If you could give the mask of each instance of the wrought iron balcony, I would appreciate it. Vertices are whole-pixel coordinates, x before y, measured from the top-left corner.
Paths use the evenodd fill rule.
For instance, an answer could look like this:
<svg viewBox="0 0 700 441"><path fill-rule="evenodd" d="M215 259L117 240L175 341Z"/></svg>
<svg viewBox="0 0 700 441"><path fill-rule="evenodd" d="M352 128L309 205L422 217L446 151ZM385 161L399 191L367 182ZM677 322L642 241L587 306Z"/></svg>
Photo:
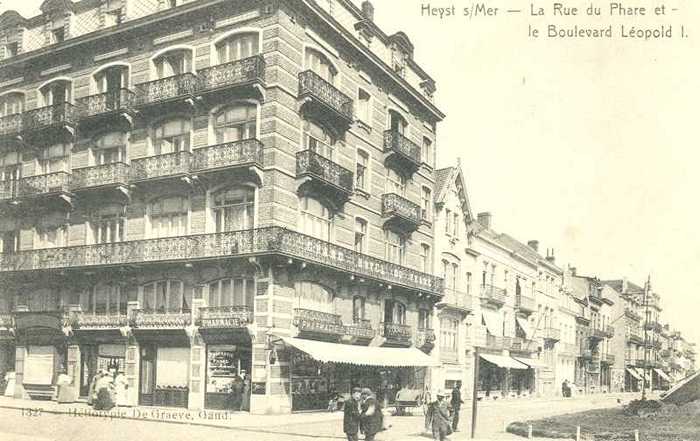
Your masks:
<svg viewBox="0 0 700 441"><path fill-rule="evenodd" d="M386 162L389 164L396 164L400 169L408 171L410 175L420 168L421 162L421 149L418 145L402 134L396 131L390 130L384 131L384 152L386 156Z"/></svg>
<svg viewBox="0 0 700 441"><path fill-rule="evenodd" d="M630 342L638 344L643 344L644 340L639 331L635 330L632 330L627 333L627 340Z"/></svg>
<svg viewBox="0 0 700 441"><path fill-rule="evenodd" d="M444 289L444 279L354 251L350 249L281 227L266 227L257 229L218 233L194 235L90 245L19 251L13 254L0 254L0 272L8 272L76 268L157 262L191 261L226 257L260 255L280 255L305 261L339 271L397 286L441 296Z"/></svg>
<svg viewBox="0 0 700 441"><path fill-rule="evenodd" d="M660 322L654 321L650 321L645 323L645 326L647 330L651 331L660 332L663 328L663 327Z"/></svg>
<svg viewBox="0 0 700 441"><path fill-rule="evenodd" d="M203 328L244 328L253 321L253 312L250 307L242 305L234 306L204 307L199 308L199 314L197 320L197 325Z"/></svg>
<svg viewBox="0 0 700 441"><path fill-rule="evenodd" d="M481 298L491 303L501 306L506 303L506 297L507 293L506 290L489 284L481 286Z"/></svg>
<svg viewBox="0 0 700 441"><path fill-rule="evenodd" d="M0 328L9 329L14 327L14 323L13 316L11 313L0 313Z"/></svg>
<svg viewBox="0 0 700 441"><path fill-rule="evenodd" d="M76 99L76 103L80 119L89 119L100 116L113 114L132 113L135 105L135 93L128 89L122 88L118 90L88 96L80 99Z"/></svg>
<svg viewBox="0 0 700 441"><path fill-rule="evenodd" d="M436 335L434 329L424 328L419 328L416 333L415 346L426 351L430 351L434 347L434 343L436 340Z"/></svg>
<svg viewBox="0 0 700 441"><path fill-rule="evenodd" d="M351 324L344 325L345 331L345 336L354 341L362 341L367 342L373 339L376 335L376 331L372 328L370 320L364 319L357 319Z"/></svg>
<svg viewBox="0 0 700 441"><path fill-rule="evenodd" d="M510 338L510 345L508 349L511 351L520 352L532 352L536 350L536 345L534 341L526 338L516 337Z"/></svg>
<svg viewBox="0 0 700 441"><path fill-rule="evenodd" d="M247 139L246 140L234 141L197 149L192 152L192 157L190 169L193 172L200 172L226 169L235 167L255 165L263 166L263 145L258 139Z"/></svg>
<svg viewBox="0 0 700 441"><path fill-rule="evenodd" d="M467 293L449 288L445 288L445 293L441 301L437 306L440 307L456 308L465 312L473 311L473 297Z"/></svg>
<svg viewBox="0 0 700 441"><path fill-rule="evenodd" d="M382 322L380 324L381 330L381 334L386 340L388 344L404 346L410 346L412 338L412 330L410 326L405 324Z"/></svg>
<svg viewBox="0 0 700 441"><path fill-rule="evenodd" d="M76 107L69 103L65 102L23 112L23 118L22 127L24 133L37 134L42 133L46 130L59 128L67 128L72 129L78 123L78 117Z"/></svg>
<svg viewBox="0 0 700 441"><path fill-rule="evenodd" d="M197 89L198 83L197 77L192 73L184 73L135 85L136 91L136 97L135 104L138 106L146 106L181 100L192 99Z"/></svg>
<svg viewBox="0 0 700 441"><path fill-rule="evenodd" d="M124 314L95 314L79 312L70 312L70 318L71 326L75 329L116 329L128 326L129 324L128 316Z"/></svg>
<svg viewBox="0 0 700 441"><path fill-rule="evenodd" d="M190 170L191 158L191 153L187 151L170 153L131 160L131 180L138 181L171 177L177 177L188 174Z"/></svg>
<svg viewBox="0 0 700 441"><path fill-rule="evenodd" d="M296 153L296 170L298 178L306 177L309 178L308 184L312 185L316 190L326 195L332 200L344 202L349 198L353 190L354 175L351 171L330 160L311 150L304 150Z"/></svg>
<svg viewBox="0 0 700 441"><path fill-rule="evenodd" d="M199 82L198 88L200 92L213 92L245 85L257 83L261 84L265 84L265 62L264 57L260 55L256 55L251 57L222 64L199 70L198 69L197 75Z"/></svg>
<svg viewBox="0 0 700 441"><path fill-rule="evenodd" d="M8 181L0 181L0 200L8 200L16 198L18 193L19 187L19 180L12 180Z"/></svg>
<svg viewBox="0 0 700 441"><path fill-rule="evenodd" d="M535 312L536 308L536 303L534 299L523 295L516 295L516 306L518 310L524 313L529 314Z"/></svg>
<svg viewBox="0 0 700 441"><path fill-rule="evenodd" d="M70 174L66 172L56 172L54 173L25 177L19 180L17 195L18 198L27 197L44 196L44 195L68 193L70 190Z"/></svg>
<svg viewBox="0 0 700 441"><path fill-rule="evenodd" d="M93 188L117 185L126 185L129 181L129 165L121 162L112 163L77 169L74 169L71 178L70 186L72 190L81 190Z"/></svg>
<svg viewBox="0 0 700 441"><path fill-rule="evenodd" d="M295 308L293 324L298 328L300 334L309 334L317 336L326 336L336 338L345 334L345 330L340 315L300 308Z"/></svg>
<svg viewBox="0 0 700 441"><path fill-rule="evenodd" d="M18 136L22 132L23 128L23 117L22 113L16 113L1 117L0 118L0 138L8 138Z"/></svg>
<svg viewBox="0 0 700 441"><path fill-rule="evenodd" d="M637 321L641 321L642 319L641 315L637 313L634 309L630 308L625 308L625 314L630 318L633 320Z"/></svg>
<svg viewBox="0 0 700 441"><path fill-rule="evenodd" d="M421 222L421 209L419 205L395 193L382 194L382 217L385 218L385 226L392 229L397 229L401 232L407 233L415 231L419 226Z"/></svg>
<svg viewBox="0 0 700 441"><path fill-rule="evenodd" d="M607 336L605 329L596 327L595 327L591 329L591 334L590 332L589 338L593 340L602 340L606 338Z"/></svg>
<svg viewBox="0 0 700 441"><path fill-rule="evenodd" d="M512 346L513 338L511 337L498 336L487 334L486 343L486 347L490 349L499 350L504 350L508 349Z"/></svg>
<svg viewBox="0 0 700 441"><path fill-rule="evenodd" d="M342 128L347 128L354 120L353 100L338 89L332 84L311 70L307 70L299 73L299 98L304 100L306 105L310 106L310 112L317 115L333 121Z"/></svg>
<svg viewBox="0 0 700 441"><path fill-rule="evenodd" d="M556 328L550 328L552 327L548 328L543 329L543 338L547 340L554 341L560 341L561 337L561 330Z"/></svg>
<svg viewBox="0 0 700 441"><path fill-rule="evenodd" d="M147 329L151 328L156 329L184 329L192 324L191 311L173 312L169 312L165 311L161 312L143 309L133 309L130 322L132 327L136 328Z"/></svg>

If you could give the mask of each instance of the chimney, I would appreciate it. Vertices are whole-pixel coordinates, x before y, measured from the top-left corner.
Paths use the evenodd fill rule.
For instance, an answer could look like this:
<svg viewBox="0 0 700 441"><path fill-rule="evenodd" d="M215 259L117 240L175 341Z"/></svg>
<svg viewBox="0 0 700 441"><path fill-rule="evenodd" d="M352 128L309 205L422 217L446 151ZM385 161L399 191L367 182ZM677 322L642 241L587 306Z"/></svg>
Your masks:
<svg viewBox="0 0 700 441"><path fill-rule="evenodd" d="M534 251L538 251L539 243L539 241L537 240L531 240L529 241L528 242L528 246L534 250Z"/></svg>
<svg viewBox="0 0 700 441"><path fill-rule="evenodd" d="M628 277L624 276L622 282L622 293L626 293L628 289L628 283L627 278Z"/></svg>
<svg viewBox="0 0 700 441"><path fill-rule="evenodd" d="M492 216L490 212L483 212L477 214L477 220L479 224L486 228L491 228L491 224Z"/></svg>
<svg viewBox="0 0 700 441"><path fill-rule="evenodd" d="M551 263L554 263L555 261L554 249L552 248L550 253L548 249L548 254L546 258L547 261Z"/></svg>
<svg viewBox="0 0 700 441"><path fill-rule="evenodd" d="M370 21L374 21L374 7L370 1L369 0L365 0L362 4L361 6L362 14L364 18Z"/></svg>

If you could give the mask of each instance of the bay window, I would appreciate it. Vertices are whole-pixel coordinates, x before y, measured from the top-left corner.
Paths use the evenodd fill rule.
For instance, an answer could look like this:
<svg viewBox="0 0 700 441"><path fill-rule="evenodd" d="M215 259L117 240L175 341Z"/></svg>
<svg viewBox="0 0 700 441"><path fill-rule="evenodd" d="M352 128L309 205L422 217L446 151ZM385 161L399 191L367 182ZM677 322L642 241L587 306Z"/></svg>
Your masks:
<svg viewBox="0 0 700 441"><path fill-rule="evenodd" d="M294 307L322 312L331 313L333 312L333 300L334 294L332 290L320 284L309 281L301 281L295 283L295 300Z"/></svg>
<svg viewBox="0 0 700 441"><path fill-rule="evenodd" d="M127 311L127 302L128 304L127 294L121 290L120 286L114 285L98 284L83 291L80 296L80 303L82 312L89 314L104 315L126 315Z"/></svg>
<svg viewBox="0 0 700 441"><path fill-rule="evenodd" d="M208 298L207 305L211 307L240 306L247 306L252 309L255 295L255 281L251 278L244 278L229 278L213 281L208 284Z"/></svg>

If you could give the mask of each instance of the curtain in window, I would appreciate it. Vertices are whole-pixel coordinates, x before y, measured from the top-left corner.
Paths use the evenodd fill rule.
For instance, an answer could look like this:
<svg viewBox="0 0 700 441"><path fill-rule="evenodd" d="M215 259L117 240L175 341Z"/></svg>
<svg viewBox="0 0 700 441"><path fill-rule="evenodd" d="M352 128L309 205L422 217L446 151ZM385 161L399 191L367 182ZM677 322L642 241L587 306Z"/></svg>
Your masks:
<svg viewBox="0 0 700 441"><path fill-rule="evenodd" d="M303 233L316 238L326 241L330 241L331 219L331 211L317 200L309 197L304 197L301 201L301 208L302 212L300 218L300 228Z"/></svg>
<svg viewBox="0 0 700 441"><path fill-rule="evenodd" d="M254 295L254 280L247 278L236 278L232 279L223 279L209 283L208 301L208 305L213 307L224 306L246 306L253 307Z"/></svg>
<svg viewBox="0 0 700 441"><path fill-rule="evenodd" d="M243 34L238 34L229 38L228 38L217 44L216 49L219 62L221 64L250 57L259 53L258 37L258 33L247 33Z"/></svg>
<svg viewBox="0 0 700 441"><path fill-rule="evenodd" d="M156 71L159 79L165 78L186 73L191 71L191 51L174 51L163 55L155 60Z"/></svg>
<svg viewBox="0 0 700 441"><path fill-rule="evenodd" d="M154 155L166 154L183 151L189 151L190 147L190 141L191 121L184 119L173 119L165 122L156 127L154 131L153 142Z"/></svg>
<svg viewBox="0 0 700 441"><path fill-rule="evenodd" d="M213 201L216 232L236 231L253 228L254 224L254 190L250 188L232 188L220 191L214 195Z"/></svg>
<svg viewBox="0 0 700 441"><path fill-rule="evenodd" d="M216 139L218 144L254 138L256 137L257 109L255 105L251 104L242 104L236 106L227 108L216 114L214 128Z"/></svg>

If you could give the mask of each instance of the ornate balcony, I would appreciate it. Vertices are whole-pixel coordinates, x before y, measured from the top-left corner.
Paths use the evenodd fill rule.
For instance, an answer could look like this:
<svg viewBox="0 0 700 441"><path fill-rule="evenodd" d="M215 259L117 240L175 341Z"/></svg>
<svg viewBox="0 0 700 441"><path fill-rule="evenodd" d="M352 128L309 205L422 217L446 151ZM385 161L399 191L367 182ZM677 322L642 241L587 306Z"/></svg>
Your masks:
<svg viewBox="0 0 700 441"><path fill-rule="evenodd" d="M632 330L627 333L627 340L632 343L641 344L645 343L643 338L637 330Z"/></svg>
<svg viewBox="0 0 700 441"><path fill-rule="evenodd" d="M508 349L513 352L534 352L536 349L536 345L534 341L526 338L517 337L513 337L510 341L510 345Z"/></svg>
<svg viewBox="0 0 700 441"><path fill-rule="evenodd" d="M244 167L248 167L254 165L262 167L263 163L263 145L259 140L255 139L242 140L219 144L197 149L192 152L192 157L190 171L199 173Z"/></svg>
<svg viewBox="0 0 700 441"><path fill-rule="evenodd" d="M205 307L199 308L199 314L197 320L197 325L202 328L229 328L240 329L244 328L253 321L253 313L251 307L240 305L235 306Z"/></svg>
<svg viewBox="0 0 700 441"><path fill-rule="evenodd" d="M411 233L417 229L421 223L421 209L419 205L395 193L382 194L382 216L385 220L385 227L391 229L396 230L402 233Z"/></svg>
<svg viewBox="0 0 700 441"><path fill-rule="evenodd" d="M497 306L503 306L506 301L506 290L492 285L487 285L481 286L481 299L489 303L493 304Z"/></svg>
<svg viewBox="0 0 700 441"><path fill-rule="evenodd" d="M556 342L560 341L561 337L561 330L556 328L545 328L543 331L543 338L546 340L553 341L551 342Z"/></svg>
<svg viewBox="0 0 700 441"><path fill-rule="evenodd" d="M136 97L134 92L125 88L119 90L92 95L75 100L78 108L78 113L81 123L89 122L93 122L97 123L107 118L117 115L132 115L134 112Z"/></svg>
<svg viewBox="0 0 700 441"><path fill-rule="evenodd" d="M140 309L133 310L130 322L132 327L143 329L184 329L192 324L191 312L187 311L179 312L157 312L152 310Z"/></svg>
<svg viewBox="0 0 700 441"><path fill-rule="evenodd" d="M443 280L435 276L354 251L350 249L281 227L267 227L256 229L219 233L119 242L113 243L20 251L13 254L0 254L0 272L10 272L76 268L169 262L179 262L259 255L280 255L301 260L313 265L321 265L330 269L414 291L422 291L432 296L441 297L444 289Z"/></svg>
<svg viewBox="0 0 700 441"><path fill-rule="evenodd" d="M89 330L110 329L116 329L128 326L129 324L128 316L124 314L120 315L91 314L79 312L73 312L70 319L73 329Z"/></svg>
<svg viewBox="0 0 700 441"><path fill-rule="evenodd" d="M664 328L663 327L659 322L655 321L650 321L645 323L645 328L650 331L660 332Z"/></svg>
<svg viewBox="0 0 700 441"><path fill-rule="evenodd" d="M516 306L518 311L528 315L534 313L536 310L536 303L534 299L523 295L516 295Z"/></svg>
<svg viewBox="0 0 700 441"><path fill-rule="evenodd" d="M20 113L16 113L1 117L0 118L0 138L4 139L13 138L19 136L23 130L23 115Z"/></svg>
<svg viewBox="0 0 700 441"><path fill-rule="evenodd" d="M607 336L605 329L601 328L592 328L589 337L592 340L602 340L606 338Z"/></svg>
<svg viewBox="0 0 700 441"><path fill-rule="evenodd" d="M108 187L113 186L126 186L129 182L129 176L130 170L129 165L121 162L116 162L86 168L74 169L71 177L70 188L75 191Z"/></svg>
<svg viewBox="0 0 700 441"><path fill-rule="evenodd" d="M338 89L333 85L311 70L307 70L299 73L299 98L303 100L303 104L307 112L325 121L330 121L337 127L343 130L347 129L354 119L353 100Z"/></svg>
<svg viewBox="0 0 700 441"><path fill-rule="evenodd" d="M634 309L630 308L625 308L625 312L626 316L633 320L637 321L641 321L642 319L641 315L637 313Z"/></svg>
<svg viewBox="0 0 700 441"><path fill-rule="evenodd" d="M188 174L190 170L191 158L191 153L187 151L176 152L131 160L131 180L136 181L143 181L176 177L181 177Z"/></svg>
<svg viewBox="0 0 700 441"><path fill-rule="evenodd" d="M22 127L26 138L48 140L60 133L66 131L72 135L78 122L78 113L74 105L66 102L43 107L24 112Z"/></svg>
<svg viewBox="0 0 700 441"><path fill-rule="evenodd" d="M436 340L436 335L434 329L425 328L421 328L423 329L418 329L416 333L415 344L416 347L426 352L430 352L433 348Z"/></svg>
<svg viewBox="0 0 700 441"><path fill-rule="evenodd" d="M473 297L464 292L449 288L445 288L445 294L440 303L435 306L438 308L449 308L458 310L468 315L473 309Z"/></svg>
<svg viewBox="0 0 700 441"><path fill-rule="evenodd" d="M199 94L205 95L215 93L220 99L222 93L234 90L246 86L265 85L265 70L266 66L264 58L260 55L256 55L251 57L222 64L199 70L197 76L199 81L198 88Z"/></svg>
<svg viewBox="0 0 700 441"><path fill-rule="evenodd" d="M404 324L384 322L380 323L381 331L381 335L386 339L385 346L400 346L407 347L411 345L412 339L412 330L410 326Z"/></svg>
<svg viewBox="0 0 700 441"><path fill-rule="evenodd" d="M312 310L307 309L295 308L293 324L298 328L300 335L314 337L322 339L336 340L341 336L345 334L345 328L339 315Z"/></svg>
<svg viewBox="0 0 700 441"><path fill-rule="evenodd" d="M66 172L56 172L48 174L25 177L20 179L18 185L17 198L28 198L33 197L66 194L70 193L70 174Z"/></svg>
<svg viewBox="0 0 700 441"><path fill-rule="evenodd" d="M303 180L301 185L316 192L341 205L348 200L353 191L353 186L354 176L351 171L326 158L311 150L306 150L296 153L296 167L297 177Z"/></svg>
<svg viewBox="0 0 700 441"><path fill-rule="evenodd" d="M344 325L345 331L343 339L350 343L361 344L368 344L376 335L376 331L372 328L370 320L364 319L357 319L351 324Z"/></svg>
<svg viewBox="0 0 700 441"><path fill-rule="evenodd" d="M385 162L389 165L397 166L401 170L405 170L411 175L421 167L421 148L416 144L401 133L390 130L384 131L384 144Z"/></svg>
<svg viewBox="0 0 700 441"><path fill-rule="evenodd" d="M135 104L139 107L145 107L163 105L170 103L178 103L187 102L191 104L198 85L198 78L192 73L184 73L136 85L136 97Z"/></svg>

